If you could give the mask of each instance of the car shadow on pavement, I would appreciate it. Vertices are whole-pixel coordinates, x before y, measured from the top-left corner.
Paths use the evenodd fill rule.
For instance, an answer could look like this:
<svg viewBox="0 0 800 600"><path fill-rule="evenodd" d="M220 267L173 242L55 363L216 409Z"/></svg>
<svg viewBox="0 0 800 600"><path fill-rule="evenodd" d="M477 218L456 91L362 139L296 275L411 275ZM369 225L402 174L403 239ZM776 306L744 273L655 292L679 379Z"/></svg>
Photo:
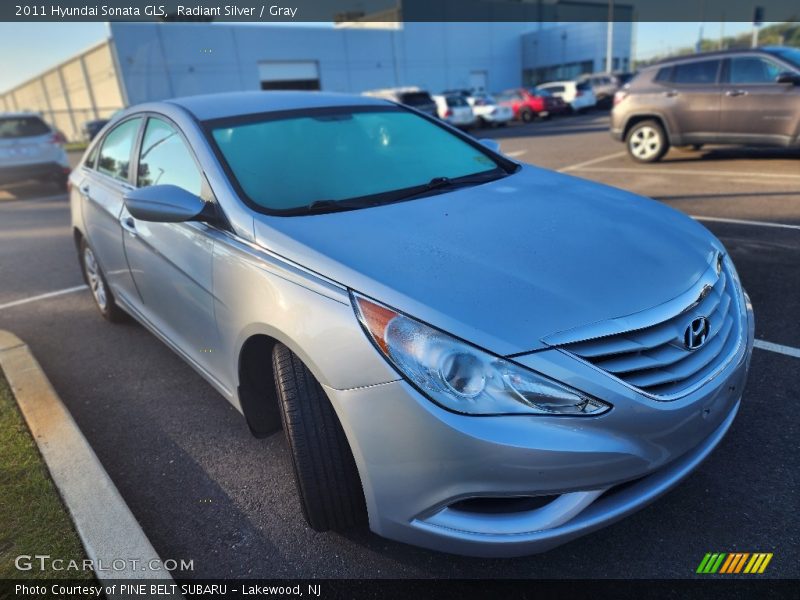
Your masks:
<svg viewBox="0 0 800 600"><path fill-rule="evenodd" d="M800 158L800 149L792 148L770 148L736 147L712 147L707 149L695 150L678 148L681 154L670 154L660 161L665 164L725 161L738 159L755 160L772 160L776 159L793 160Z"/></svg>

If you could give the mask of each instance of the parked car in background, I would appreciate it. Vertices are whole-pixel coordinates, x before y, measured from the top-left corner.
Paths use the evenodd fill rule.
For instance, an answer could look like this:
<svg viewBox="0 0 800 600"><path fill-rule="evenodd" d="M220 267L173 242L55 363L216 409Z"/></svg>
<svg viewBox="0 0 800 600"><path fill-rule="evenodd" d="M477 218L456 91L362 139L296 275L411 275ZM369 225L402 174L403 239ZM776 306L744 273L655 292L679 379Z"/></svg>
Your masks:
<svg viewBox="0 0 800 600"><path fill-rule="evenodd" d="M434 95L433 98L436 104L439 117L448 123L454 126L466 129L476 124L476 117L470 105L462 95L458 94L450 94L448 95Z"/></svg>
<svg viewBox="0 0 800 600"><path fill-rule="evenodd" d="M364 523L384 537L443 551L480 556L516 556L549 549L621 519L652 502L693 472L724 438L740 408L754 342L753 309L724 245L698 222L664 204L623 191L506 158L482 142L408 108L379 99L323 93L238 92L141 104L125 111L91 145L71 177L72 230L80 263L99 313L111 322L130 314L179 355L243 414L252 432L261 438L283 428L304 516L314 530L345 529ZM87 358L87 368L101 367L104 355ZM209 443L208 451L232 452L230 446ZM270 494L269 488L252 487L251 494ZM276 459L271 443L263 460Z"/></svg>
<svg viewBox="0 0 800 600"><path fill-rule="evenodd" d="M637 72L619 72L614 74L617 79L620 88L629 83L637 74Z"/></svg>
<svg viewBox="0 0 800 600"><path fill-rule="evenodd" d="M67 156L63 146L65 140L62 134L47 124L37 113L0 113L0 184L6 184L32 180L55 183L59 188L66 190L70 168Z"/></svg>
<svg viewBox="0 0 800 600"><path fill-rule="evenodd" d="M537 88L533 88L528 90L532 96L538 96L543 98L546 112L547 111L549 116L557 116L569 113L571 109L562 98L554 95L548 90Z"/></svg>
<svg viewBox="0 0 800 600"><path fill-rule="evenodd" d="M591 87L596 99L596 105L600 108L611 108L614 95L621 86L620 82L616 76L610 73L596 73L594 74L585 74L578 78L578 83L588 83Z"/></svg>
<svg viewBox="0 0 800 600"><path fill-rule="evenodd" d="M504 126L515 117L513 111L509 106L499 104L494 97L484 92L464 89L458 90L447 90L441 93L444 95L460 95L465 99L472 109L475 117L476 123L480 126Z"/></svg>
<svg viewBox="0 0 800 600"><path fill-rule="evenodd" d="M380 89L363 92L363 95L373 97L387 99L413 108L434 117L438 117L438 109L436 103L428 92L418 87L411 86L409 87L404 87Z"/></svg>
<svg viewBox="0 0 800 600"><path fill-rule="evenodd" d="M513 111L515 119L525 122L531 122L538 118L546 118L550 116L545 97L534 93L524 88L513 89L494 94L495 98L499 104L510 107Z"/></svg>
<svg viewBox="0 0 800 600"><path fill-rule="evenodd" d="M85 122L82 127L82 131L84 140L89 141L93 140L94 138L99 132L109 121L108 119L98 119Z"/></svg>
<svg viewBox="0 0 800 600"><path fill-rule="evenodd" d="M652 162L662 159L671 145L734 144L800 147L800 49L780 47L763 47L757 49L735 50L702 54L668 60L646 68L623 89L617 92L611 116L611 134L616 140L624 141L631 157L638 162Z"/></svg>
<svg viewBox="0 0 800 600"><path fill-rule="evenodd" d="M586 82L568 81L557 81L537 85L537 89L545 90L562 99L569 107L572 112L584 112L596 106L596 99L590 84Z"/></svg>

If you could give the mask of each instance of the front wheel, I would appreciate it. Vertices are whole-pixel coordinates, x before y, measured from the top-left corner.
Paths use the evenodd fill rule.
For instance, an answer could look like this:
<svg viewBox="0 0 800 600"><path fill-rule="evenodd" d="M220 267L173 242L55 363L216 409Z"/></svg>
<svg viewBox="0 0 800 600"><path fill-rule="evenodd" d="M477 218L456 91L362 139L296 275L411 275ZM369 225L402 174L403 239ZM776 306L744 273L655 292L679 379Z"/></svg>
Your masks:
<svg viewBox="0 0 800 600"><path fill-rule="evenodd" d="M103 317L111 322L123 322L127 320L127 315L117 304L91 247L82 239L80 245L80 258L85 281L89 286L96 306Z"/></svg>
<svg viewBox="0 0 800 600"><path fill-rule="evenodd" d="M665 155L669 148L669 142L662 127L657 121L651 120L646 120L635 124L630 130L626 138L626 144L629 155L638 162L649 163L658 161Z"/></svg>
<svg viewBox="0 0 800 600"><path fill-rule="evenodd" d="M347 529L364 523L366 515L365 501L356 465L343 429L330 402L318 381L298 357L285 346L279 343L273 349L272 359L283 427L290 450L297 487L304 516L313 529L319 531Z"/></svg>
<svg viewBox="0 0 800 600"><path fill-rule="evenodd" d="M532 122L535 118L535 113L530 109L526 108L521 110L519 114L520 118L523 122L528 123Z"/></svg>

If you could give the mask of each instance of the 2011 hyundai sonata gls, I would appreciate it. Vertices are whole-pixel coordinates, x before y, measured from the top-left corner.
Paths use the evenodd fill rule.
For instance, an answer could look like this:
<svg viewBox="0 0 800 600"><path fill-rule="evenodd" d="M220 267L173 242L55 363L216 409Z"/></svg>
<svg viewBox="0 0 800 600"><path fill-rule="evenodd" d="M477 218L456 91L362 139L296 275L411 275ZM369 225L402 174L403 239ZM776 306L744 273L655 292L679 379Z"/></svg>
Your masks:
<svg viewBox="0 0 800 600"><path fill-rule="evenodd" d="M655 499L694 469L723 438L738 410L753 344L753 315L736 272L722 244L698 223L663 205L619 190L512 161L440 121L384 100L342 95L258 92L185 98L135 107L122 114L96 139L71 177L72 218L82 266L100 312L112 322L128 312L177 352L243 413L254 435L265 435L284 426L305 515L314 529L344 528L363 520L379 535L436 549L473 555L508 556L541 551L615 521Z"/></svg>

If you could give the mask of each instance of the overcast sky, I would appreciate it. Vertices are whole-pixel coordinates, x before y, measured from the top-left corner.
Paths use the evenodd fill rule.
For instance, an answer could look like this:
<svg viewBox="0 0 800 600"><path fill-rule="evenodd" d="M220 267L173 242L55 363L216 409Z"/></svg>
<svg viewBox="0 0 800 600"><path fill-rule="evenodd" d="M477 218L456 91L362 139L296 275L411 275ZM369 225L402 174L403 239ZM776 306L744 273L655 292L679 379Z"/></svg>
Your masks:
<svg viewBox="0 0 800 600"><path fill-rule="evenodd" d="M108 26L104 23L0 23L0 54L4 66L0 71L0 92L4 91L108 37ZM701 23L686 22L682 23L642 23L635 25L633 56L638 60L681 47L693 45L697 41ZM752 28L749 23L707 23L702 26L706 38L718 38L721 34L732 35L748 31Z"/></svg>

